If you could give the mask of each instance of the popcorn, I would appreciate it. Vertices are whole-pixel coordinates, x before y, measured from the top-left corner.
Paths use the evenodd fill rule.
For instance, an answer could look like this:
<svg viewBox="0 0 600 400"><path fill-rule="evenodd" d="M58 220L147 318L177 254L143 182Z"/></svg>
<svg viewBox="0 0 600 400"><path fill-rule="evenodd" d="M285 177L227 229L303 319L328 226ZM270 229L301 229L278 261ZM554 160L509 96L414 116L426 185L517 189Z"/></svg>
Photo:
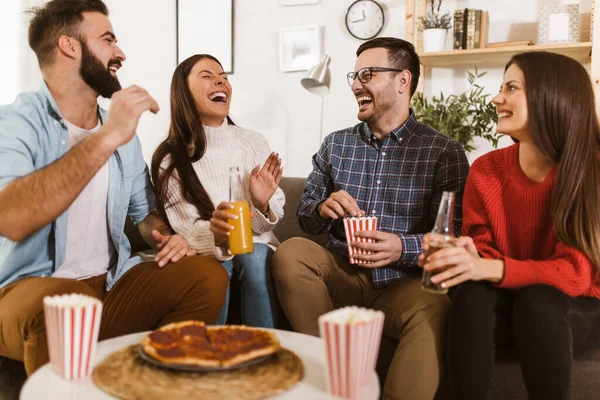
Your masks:
<svg viewBox="0 0 600 400"><path fill-rule="evenodd" d="M102 303L98 299L80 294L69 294L67 295L47 296L43 299L50 363L55 373L67 380L71 380L90 375L92 362L94 358L100 326L102 311Z"/></svg>
<svg viewBox="0 0 600 400"><path fill-rule="evenodd" d="M362 394L368 387L376 365L383 327L384 317L383 312L353 306L339 309L323 315L319 319L320 336L324 339L326 348L327 378L329 393L334 396L349 399L361 399Z"/></svg>
<svg viewBox="0 0 600 400"><path fill-rule="evenodd" d="M344 219L344 224L350 264L369 264L373 262L369 261L364 261L354 258L354 255L359 254L373 254L373 251L364 250L353 247L351 243L355 241L371 243L374 239L366 238L358 238L353 235L359 231L376 230L377 222L377 217L361 217L359 218L353 217Z"/></svg>

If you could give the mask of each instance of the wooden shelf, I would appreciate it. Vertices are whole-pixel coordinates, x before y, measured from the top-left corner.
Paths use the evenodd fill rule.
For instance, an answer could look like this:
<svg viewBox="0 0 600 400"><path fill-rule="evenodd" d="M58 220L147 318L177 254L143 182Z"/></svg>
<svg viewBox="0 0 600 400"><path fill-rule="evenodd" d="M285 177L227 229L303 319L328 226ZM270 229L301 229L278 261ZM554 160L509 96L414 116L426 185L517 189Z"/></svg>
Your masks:
<svg viewBox="0 0 600 400"><path fill-rule="evenodd" d="M469 67L487 65L497 65L502 66L509 61L510 57L517 53L527 51L549 51L565 55L573 58L583 63L587 63L592 47L592 42L582 42L578 43L552 44L543 45L519 46L513 46L450 51L426 53L421 53L419 57L423 65L427 67Z"/></svg>

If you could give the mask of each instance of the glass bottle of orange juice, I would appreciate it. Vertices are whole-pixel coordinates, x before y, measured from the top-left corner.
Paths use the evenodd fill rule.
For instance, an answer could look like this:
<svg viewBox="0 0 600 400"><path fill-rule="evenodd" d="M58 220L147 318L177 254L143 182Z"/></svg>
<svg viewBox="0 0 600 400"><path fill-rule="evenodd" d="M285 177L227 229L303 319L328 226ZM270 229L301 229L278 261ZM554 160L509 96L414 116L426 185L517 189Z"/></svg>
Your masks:
<svg viewBox="0 0 600 400"><path fill-rule="evenodd" d="M234 228L230 231L229 240L229 248L231 253L235 255L251 253L254 251L253 240L253 236L251 224L249 203L245 199L242 178L239 167L229 167L230 188L229 193L229 202L234 206L229 212L238 216L238 219L228 219L228 223Z"/></svg>

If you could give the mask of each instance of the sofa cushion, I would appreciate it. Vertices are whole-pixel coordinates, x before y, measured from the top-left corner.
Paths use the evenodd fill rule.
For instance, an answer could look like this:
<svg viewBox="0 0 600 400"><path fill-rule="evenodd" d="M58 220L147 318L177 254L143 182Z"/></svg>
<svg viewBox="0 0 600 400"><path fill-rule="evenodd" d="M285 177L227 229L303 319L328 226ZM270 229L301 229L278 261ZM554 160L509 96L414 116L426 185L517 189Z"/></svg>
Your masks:
<svg viewBox="0 0 600 400"><path fill-rule="evenodd" d="M286 202L284 208L284 217L275 227L274 232L277 239L281 242L293 237L301 237L309 239L323 246L325 245L328 239L326 234L316 235L305 234L300 228L297 220L296 213L300 198L304 190L306 179L293 177L283 177L280 183L280 187L283 191L286 198Z"/></svg>

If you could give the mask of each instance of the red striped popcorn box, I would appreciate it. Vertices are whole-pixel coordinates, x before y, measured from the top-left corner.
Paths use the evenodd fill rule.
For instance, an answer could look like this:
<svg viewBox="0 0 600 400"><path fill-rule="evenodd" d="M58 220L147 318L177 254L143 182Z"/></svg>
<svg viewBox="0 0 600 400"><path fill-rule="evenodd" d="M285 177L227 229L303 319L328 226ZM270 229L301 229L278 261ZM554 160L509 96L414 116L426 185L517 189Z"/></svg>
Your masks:
<svg viewBox="0 0 600 400"><path fill-rule="evenodd" d="M102 302L95 298L78 294L70 294L58 296L46 296L43 301L50 362L55 373L67 380L76 379L90 375L92 362L94 358L101 320L102 308Z"/></svg>
<svg viewBox="0 0 600 400"><path fill-rule="evenodd" d="M350 399L364 399L375 369L383 327L384 317L383 312L353 306L341 308L323 315L319 317L320 336L324 339L326 354L328 390L330 394L339 398Z"/></svg>
<svg viewBox="0 0 600 400"><path fill-rule="evenodd" d="M355 258L354 255L359 254L373 254L373 251L359 249L352 246L352 242L356 241L361 242L373 242L373 239L356 237L354 235L357 231L376 230L377 226L377 217L359 217L361 218L352 217L344 219L344 225L347 243L349 259L350 264L366 264L373 263L370 261L362 261Z"/></svg>

